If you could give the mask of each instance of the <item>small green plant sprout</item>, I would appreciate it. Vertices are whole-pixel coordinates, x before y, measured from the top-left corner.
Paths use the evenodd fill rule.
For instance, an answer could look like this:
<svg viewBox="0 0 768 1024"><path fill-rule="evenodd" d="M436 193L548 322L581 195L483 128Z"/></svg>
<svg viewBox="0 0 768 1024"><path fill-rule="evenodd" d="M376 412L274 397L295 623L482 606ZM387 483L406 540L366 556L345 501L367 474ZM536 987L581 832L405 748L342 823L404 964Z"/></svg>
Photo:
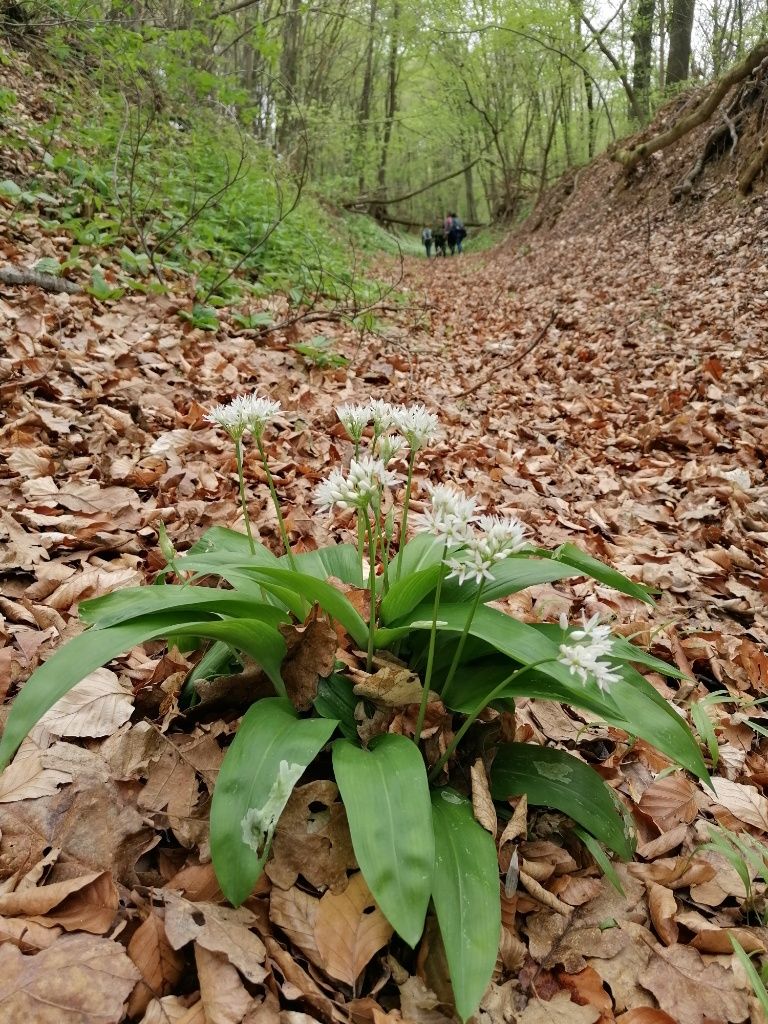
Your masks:
<svg viewBox="0 0 768 1024"><path fill-rule="evenodd" d="M338 369L348 365L349 359L334 350L332 340L322 335L318 335L306 342L297 343L292 346L295 351L302 356L308 366L320 369Z"/></svg>
<svg viewBox="0 0 768 1024"><path fill-rule="evenodd" d="M571 544L542 549L523 522L511 515L488 515L475 496L445 482L429 484L419 496L419 513L410 515L417 460L438 432L438 417L423 405L401 406L380 400L340 406L336 412L350 440L343 464L332 468L312 496L319 511L356 517L355 543L330 543L313 552L293 552L269 463L266 438L275 421L287 415L271 398L251 394L212 409L207 419L230 437L234 450L245 535L222 527L209 528L187 553L178 553L163 539L168 565L154 585L129 589L81 603L79 612L89 627L42 665L16 696L0 744L0 765L5 766L40 716L87 674L146 640L162 639L200 652L186 690L194 700L196 679L232 674L232 660L248 657L260 665L274 692L254 699L226 752L212 799L210 836L213 865L223 893L236 907L248 898L265 865L282 809L305 770L333 775L343 801L357 863L377 904L406 945L417 947L431 904L442 934L458 1016L465 1021L476 1012L495 967L501 928L500 875L494 838L476 821L465 783L479 748L491 755L490 789L501 810L510 798L526 794L529 804L558 809L610 877L612 856L631 858L635 839L609 787L585 760L555 747L499 741L489 721L519 698L542 698L580 707L628 734L641 737L699 778L709 779L699 746L686 723L637 669L638 664L679 679L682 673L617 635L595 615L576 624L523 622L493 606L498 600L540 584L584 575L651 605L647 590ZM361 660L353 675L341 661L307 698L292 701L280 668L286 655L285 626L306 623L310 617L327 619ZM249 517L244 467L251 454L259 460L276 513L284 552L276 554L255 539ZM389 697L362 726L356 717L360 676ZM405 674L408 694L395 697L393 688ZM438 736L427 723L436 719L450 723Z"/></svg>
<svg viewBox="0 0 768 1024"><path fill-rule="evenodd" d="M701 849L717 853L723 857L735 871L744 887L745 893L744 909L748 919L751 914L756 914L759 924L764 925L768 919L764 898L761 894L760 902L755 898L754 887L755 880L759 880L764 888L768 883L768 847L747 833L738 834L719 824L709 825L709 842L702 844Z"/></svg>
<svg viewBox="0 0 768 1024"><path fill-rule="evenodd" d="M719 746L711 711L716 705L733 704L736 710L731 715L732 724L745 724L757 735L768 737L768 728L755 719L765 717L765 706L768 702L768 698L753 699L746 696L734 695L725 690L714 691L703 698L692 701L690 705L691 718L698 734L706 746L711 758L713 771L717 766L719 759Z"/></svg>
<svg viewBox="0 0 768 1024"><path fill-rule="evenodd" d="M729 938L735 954L745 973L755 995L766 1018L768 1018L768 990L766 986L766 966L762 965L759 973L751 958L752 954L748 954L735 935L729 933Z"/></svg>

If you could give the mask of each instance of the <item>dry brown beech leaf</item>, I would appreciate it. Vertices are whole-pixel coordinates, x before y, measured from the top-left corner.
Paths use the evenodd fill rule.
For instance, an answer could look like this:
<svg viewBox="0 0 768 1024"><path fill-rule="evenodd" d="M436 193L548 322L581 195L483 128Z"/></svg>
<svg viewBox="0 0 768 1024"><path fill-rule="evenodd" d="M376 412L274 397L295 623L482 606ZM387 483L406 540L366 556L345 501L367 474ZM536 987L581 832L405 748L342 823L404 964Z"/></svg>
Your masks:
<svg viewBox="0 0 768 1024"><path fill-rule="evenodd" d="M139 973L121 945L105 938L80 935L64 935L49 947L32 956L24 956L16 946L9 943L0 946L0 1019L11 1024L24 1021L36 1024L116 1024L123 1019L125 1001L139 978Z"/></svg>
<svg viewBox="0 0 768 1024"><path fill-rule="evenodd" d="M315 920L314 935L322 965L328 974L353 988L357 979L376 951L385 946L393 932L392 927L376 905L361 871L352 876L346 889L341 893L326 892L320 901Z"/></svg>
<svg viewBox="0 0 768 1024"><path fill-rule="evenodd" d="M648 887L648 900L651 919L655 932L665 945L669 946L677 942L678 936L678 928L676 923L677 905L675 898L671 890L652 881Z"/></svg>
<svg viewBox="0 0 768 1024"><path fill-rule="evenodd" d="M476 820L495 838L497 829L497 817L484 764L481 758L477 758L470 770L473 812Z"/></svg>
<svg viewBox="0 0 768 1024"><path fill-rule="evenodd" d="M317 694L319 680L332 674L335 663L338 643L335 629L326 619L315 619L304 627L286 626L280 628L287 645L287 652L280 669L289 698L298 711L306 711L311 707Z"/></svg>
<svg viewBox="0 0 768 1024"><path fill-rule="evenodd" d="M43 752L31 752L28 756L16 759L0 776L0 804L39 798L55 794L60 786L70 782L72 778L70 773L56 768L45 766Z"/></svg>
<svg viewBox="0 0 768 1024"><path fill-rule="evenodd" d="M757 788L721 778L712 778L712 784L719 803L738 819L763 831L768 831L768 798L762 795Z"/></svg>
<svg viewBox="0 0 768 1024"><path fill-rule="evenodd" d="M105 668L99 668L87 676L73 687L50 708L38 721L34 733L43 730L57 737L101 737L110 735L128 721L133 711L133 697L120 681L115 673Z"/></svg>
<svg viewBox="0 0 768 1024"><path fill-rule="evenodd" d="M681 823L690 823L695 818L698 808L697 799L698 789L681 773L675 773L655 781L643 794L638 805L641 810L652 818L662 832L669 830Z"/></svg>
<svg viewBox="0 0 768 1024"><path fill-rule="evenodd" d="M196 943L195 948L195 958L206 1024L241 1024L247 1012L254 1004L254 1000L246 988L238 971L230 961L226 954L212 951Z"/></svg>
<svg viewBox="0 0 768 1024"><path fill-rule="evenodd" d="M252 983L262 983L267 973L263 965L266 955L264 944L250 927L257 922L253 913L244 907L235 909L202 902L193 903L166 890L161 893L166 905L165 930L170 946L176 951L191 942L213 953L222 953Z"/></svg>
<svg viewBox="0 0 768 1024"><path fill-rule="evenodd" d="M184 959L169 943L161 917L156 912L150 912L131 938L127 948L128 954L140 972L143 981L134 989L129 1002L129 1014L134 1017L145 1010L153 997L161 997L168 994L181 975L184 968Z"/></svg>
<svg viewBox="0 0 768 1024"><path fill-rule="evenodd" d="M300 949L316 964L322 967L323 963L315 937L315 926L320 900L304 890L294 886L285 891L274 885L270 892L269 911L270 921L284 932L295 945Z"/></svg>

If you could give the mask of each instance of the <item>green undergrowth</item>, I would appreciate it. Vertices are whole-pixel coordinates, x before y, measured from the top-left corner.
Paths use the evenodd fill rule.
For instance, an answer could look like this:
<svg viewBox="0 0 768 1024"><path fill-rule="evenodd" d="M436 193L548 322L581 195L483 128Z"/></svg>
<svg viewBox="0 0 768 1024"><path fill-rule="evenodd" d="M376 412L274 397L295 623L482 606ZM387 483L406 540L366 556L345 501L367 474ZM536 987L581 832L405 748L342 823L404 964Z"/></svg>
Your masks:
<svg viewBox="0 0 768 1024"><path fill-rule="evenodd" d="M27 223L33 216L44 233L55 239L56 257L42 258L37 270L89 280L91 292L100 300L117 299L127 291L162 292L181 278L189 281L195 307L185 315L201 328L216 329L220 309L227 307L236 324L247 329L270 325L266 313L253 311L258 299L278 291L287 295L293 308L341 307L360 317L379 301L386 288L368 271L372 253L408 254L418 250L414 239L399 240L369 219L330 210L307 186L302 152L283 163L247 129L255 114L242 106L239 92L223 88L220 81L183 63L183 53L169 56L165 43L159 55L145 40L120 29L121 71L107 58L96 69L70 68L53 80L44 97L50 114L43 120L27 118L17 92L4 89L0 101L4 146L19 153L27 171L22 175L0 174L0 198L13 205L8 220Z"/></svg>

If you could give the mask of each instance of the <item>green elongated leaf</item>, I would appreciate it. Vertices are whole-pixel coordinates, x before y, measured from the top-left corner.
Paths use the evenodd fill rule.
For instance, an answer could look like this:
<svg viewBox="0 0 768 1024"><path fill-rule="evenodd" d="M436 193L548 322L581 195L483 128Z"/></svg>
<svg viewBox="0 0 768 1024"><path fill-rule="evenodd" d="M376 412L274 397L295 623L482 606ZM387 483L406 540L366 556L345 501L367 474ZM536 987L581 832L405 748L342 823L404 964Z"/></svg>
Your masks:
<svg viewBox="0 0 768 1024"><path fill-rule="evenodd" d="M499 746L492 768L490 782L493 799L503 800L525 793L530 804L554 807L570 817L625 860L632 858L634 845L632 839L625 833L623 820L616 806L610 789L593 769L564 751L522 743L512 743Z"/></svg>
<svg viewBox="0 0 768 1024"><path fill-rule="evenodd" d="M194 544L189 548L189 554L224 553L231 553L239 555L245 560L251 557L251 550L248 538L245 534L220 526L213 526L206 530ZM267 557L271 564L277 562L277 557L259 542L255 542L258 557Z"/></svg>
<svg viewBox="0 0 768 1024"><path fill-rule="evenodd" d="M363 582L358 551L353 544L339 544L324 547L311 551L294 554L294 560L299 571L324 581L329 577L334 577L351 586L362 588ZM279 567L289 568L290 564L285 554L279 560Z"/></svg>
<svg viewBox="0 0 768 1024"><path fill-rule="evenodd" d="M584 844L605 876L621 896L625 895L620 878L608 856L593 835L577 825L573 831Z"/></svg>
<svg viewBox="0 0 768 1024"><path fill-rule="evenodd" d="M555 560L574 567L582 574L590 577L622 593L654 606L654 602L646 586L634 583L621 573L590 555L574 544L567 543L560 546L552 556Z"/></svg>
<svg viewBox="0 0 768 1024"><path fill-rule="evenodd" d="M355 855L368 885L379 907L398 933L410 946L415 947L422 933L432 887L435 853L431 804L424 761L416 745L401 735L389 734L381 737L372 749L364 750L345 740L338 740L333 746L333 764L335 776L346 809Z"/></svg>
<svg viewBox="0 0 768 1024"><path fill-rule="evenodd" d="M403 549L402 564L400 576L401 580L407 576L441 562L444 545L443 540L429 534L421 533L414 536L406 543ZM395 557L389 563L387 575L390 585L394 583L397 573L397 558Z"/></svg>
<svg viewBox="0 0 768 1024"><path fill-rule="evenodd" d="M689 728L670 705L630 664L620 665L621 680L604 695L593 682L583 685L563 666L557 662L558 644L538 628L519 621L495 609L482 606L477 609L469 633L520 665L548 660L533 672L523 677L519 686L511 686L499 696L533 695L547 697L540 689L542 680L552 680L550 697L594 711L610 724L614 724L633 735L640 736L705 781L709 778L699 747ZM377 647L381 633L388 640L405 636L414 629L426 630L431 627L432 605L422 604L412 612L412 620L408 626L377 630ZM466 606L441 603L438 613L441 632L456 633L464 629L467 612ZM461 688L466 683L472 685L472 667L465 665L458 670L456 684L451 686L451 701L467 706Z"/></svg>
<svg viewBox="0 0 768 1024"><path fill-rule="evenodd" d="M305 769L329 740L337 723L326 719L299 719L289 702L280 698L265 698L253 704L242 719L236 735L224 758L217 780L211 807L210 828L212 861L222 892L233 905L238 906L247 898L262 871L270 850L274 827L298 779L294 771L286 784L286 772L297 766ZM244 838L244 820L251 810L264 813L265 838L262 849L254 849Z"/></svg>
<svg viewBox="0 0 768 1024"><path fill-rule="evenodd" d="M482 599L486 603L511 595L532 586L580 574L577 569L549 559L511 557L495 566L491 571L493 579L484 581ZM460 586L457 580L451 579L444 584L441 599L450 602L468 603L473 600L480 585L469 581Z"/></svg>
<svg viewBox="0 0 768 1024"><path fill-rule="evenodd" d="M276 607L252 600L236 590L219 590L211 588L181 585L168 585L160 587L153 586L130 588L79 603L79 612L82 619L98 628L103 628L146 615L178 609L194 609L199 613L209 612L222 615L259 619L274 626L289 621L288 616Z"/></svg>
<svg viewBox="0 0 768 1024"><path fill-rule="evenodd" d="M334 619L344 627L359 647L367 648L368 626L347 598L335 588L324 581L305 574L289 570L260 567L253 570L253 576L266 587L274 586L291 590L307 599L317 603Z"/></svg>
<svg viewBox="0 0 768 1024"><path fill-rule="evenodd" d="M728 936L735 953L749 981L755 995L765 1015L768 1016L768 991L750 956L734 935L729 932Z"/></svg>
<svg viewBox="0 0 768 1024"><path fill-rule="evenodd" d="M500 938L501 916L499 889L499 871L495 844L489 833L475 820L470 802L451 789L441 789L432 794L433 823L435 839L435 865L432 896L445 948L457 1010L463 1022L474 1014L491 979L496 960Z"/></svg>
<svg viewBox="0 0 768 1024"><path fill-rule="evenodd" d="M303 619L307 608L302 599L294 590L272 585L268 588L254 576L257 566L240 564L233 555L231 561L222 560L217 556L187 556L182 560L176 560L179 567L195 572L198 578L213 575L221 577L243 596L251 600L273 602L275 606L288 609L298 618Z"/></svg>
<svg viewBox="0 0 768 1024"><path fill-rule="evenodd" d="M381 622L388 623L394 621L407 615L424 600L427 595L434 591L441 574L446 571L442 564L438 563L427 568L415 571L392 585L387 593L381 601L380 610Z"/></svg>
<svg viewBox="0 0 768 1024"><path fill-rule="evenodd" d="M277 630L258 620L226 620L184 621L179 611L167 614L155 614L102 629L91 629L73 638L33 673L14 701L0 743L0 770L6 765L24 738L40 717L86 675L138 644L172 634L176 636L199 636L223 641L249 654L263 667L280 693L285 692L280 673L280 665L285 653L285 642Z"/></svg>

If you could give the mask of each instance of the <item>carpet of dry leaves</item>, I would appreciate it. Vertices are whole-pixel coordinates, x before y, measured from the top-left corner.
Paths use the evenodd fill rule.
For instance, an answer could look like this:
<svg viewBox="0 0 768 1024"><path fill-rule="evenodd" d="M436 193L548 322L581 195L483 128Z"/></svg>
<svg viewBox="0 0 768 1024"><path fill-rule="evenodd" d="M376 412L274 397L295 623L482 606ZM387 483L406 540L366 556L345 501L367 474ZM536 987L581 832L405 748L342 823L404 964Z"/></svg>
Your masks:
<svg viewBox="0 0 768 1024"><path fill-rule="evenodd" d="M216 522L242 528L235 502L235 463L227 443L203 418L209 405L255 389L284 403L269 449L293 542L304 550L328 539L330 526L315 515L308 495L317 480L348 451L333 406L371 396L423 401L440 413L445 435L418 464L419 478L452 479L481 497L489 510L519 513L542 546L572 541L661 592L656 612L591 582L539 586L504 602L512 613L533 621L600 611L692 676L680 686L651 675L651 682L681 710L715 690L729 690L735 701L712 709L721 754L714 793L676 771L654 750L568 706L521 700L514 727L518 739L577 750L620 795L635 816L640 840L635 863L618 868L625 888L620 897L581 850L562 837L560 816L519 805L498 855L505 871L515 849L522 869L518 889L503 893L503 931L496 974L477 1017L486 1024L698 1024L763 1020L726 938L732 928L747 950L768 951L768 932L744 912L745 887L722 857L699 848L713 820L763 841L768 833L768 758L753 723L765 713L742 702L768 696L768 486L766 225L759 199L746 206L711 204L706 214L611 195L605 162L540 229L488 253L404 266L409 303L363 341L333 322L322 329L353 362L343 371L309 369L290 344L318 330L298 323L283 333L200 332L175 316L185 298L137 296L104 305L85 295L53 295L31 288L0 287L0 538L0 714L36 665L78 630L78 600L151 580L163 563L157 546L160 521L180 549ZM225 703L185 717L176 701L189 664L182 655L149 643L82 683L44 718L0 782L0 1021L42 1024L149 1024L447 1023L450 1015L445 963L431 925L416 955L394 942L356 867L334 783L317 777L297 788L281 821L272 860L251 898L237 911L224 905L210 863L207 819L214 780L239 712ZM30 223L0 238L0 257L17 265L60 252L67 239L41 238ZM276 526L260 466L247 464L253 519L263 540L276 542ZM282 298L266 305L280 318Z"/></svg>

